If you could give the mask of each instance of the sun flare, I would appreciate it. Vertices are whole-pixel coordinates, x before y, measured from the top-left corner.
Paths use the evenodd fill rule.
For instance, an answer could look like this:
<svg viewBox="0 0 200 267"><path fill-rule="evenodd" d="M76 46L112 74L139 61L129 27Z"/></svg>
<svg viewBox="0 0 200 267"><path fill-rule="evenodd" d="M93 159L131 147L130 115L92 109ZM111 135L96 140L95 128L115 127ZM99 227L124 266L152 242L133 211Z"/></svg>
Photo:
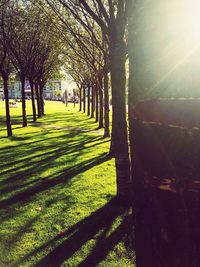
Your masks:
<svg viewBox="0 0 200 267"><path fill-rule="evenodd" d="M185 31L185 35L192 40L190 41L195 43L200 41L200 1L198 0L186 0L188 1L183 1L182 6L182 8L180 8L180 25L183 31Z"/></svg>
<svg viewBox="0 0 200 267"><path fill-rule="evenodd" d="M140 68L138 72L140 76L145 76L140 86L145 88L147 95L159 95L159 97L172 97L176 95L183 97L197 96L200 97L200 39L200 0L170 0L166 1L154 0L146 1L146 6L144 6L138 12L135 24L137 27L134 42L136 48L137 46L137 55L135 55L135 61Z"/></svg>

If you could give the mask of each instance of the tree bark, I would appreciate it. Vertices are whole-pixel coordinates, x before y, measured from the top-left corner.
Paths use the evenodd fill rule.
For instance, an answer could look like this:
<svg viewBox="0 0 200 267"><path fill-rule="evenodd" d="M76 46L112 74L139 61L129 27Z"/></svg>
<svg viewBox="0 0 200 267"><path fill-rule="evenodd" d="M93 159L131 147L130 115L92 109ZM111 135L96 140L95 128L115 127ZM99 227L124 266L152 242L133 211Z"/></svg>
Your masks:
<svg viewBox="0 0 200 267"><path fill-rule="evenodd" d="M109 154L112 158L113 157L115 156L114 149L113 135L111 132L111 136L110 147Z"/></svg>
<svg viewBox="0 0 200 267"><path fill-rule="evenodd" d="M91 118L94 118L95 106L95 86L93 82L92 84L92 98L91 113Z"/></svg>
<svg viewBox="0 0 200 267"><path fill-rule="evenodd" d="M69 105L68 104L68 99L67 90L65 90L65 95L64 93L65 99L65 106Z"/></svg>
<svg viewBox="0 0 200 267"><path fill-rule="evenodd" d="M27 122L26 111L26 106L25 91L25 78L23 75L21 78L22 94L22 117L23 121L22 126L25 127L27 126Z"/></svg>
<svg viewBox="0 0 200 267"><path fill-rule="evenodd" d="M90 95L91 91L90 93L91 89L90 91L91 88L89 84L88 87L88 91L87 89L88 94L88 98L87 96L88 100L87 105L88 103L87 112L87 116L90 116Z"/></svg>
<svg viewBox="0 0 200 267"><path fill-rule="evenodd" d="M6 121L7 131L7 135L8 137L12 136L12 129L10 117L9 101L8 90L8 77L7 77L3 75L2 74L4 89L5 104L6 114Z"/></svg>
<svg viewBox="0 0 200 267"><path fill-rule="evenodd" d="M95 113L96 121L94 122L98 122L99 120L99 88L98 83L97 81L95 88L96 96L95 98L96 102L96 106L95 104L96 108L95 106L96 110Z"/></svg>
<svg viewBox="0 0 200 267"><path fill-rule="evenodd" d="M121 34L121 28L124 22L120 16L119 17L114 28L110 33L110 59L112 91L113 120L112 125L112 129L113 141L115 145L114 150L116 165L117 187L117 194L119 198L129 201L131 193L130 190L131 186L130 169L129 151L128 142L128 137L126 115L125 85L126 79L125 65L126 57L126 53L125 44L123 38L124 34Z"/></svg>
<svg viewBox="0 0 200 267"><path fill-rule="evenodd" d="M37 100L37 104L38 118L41 118L41 111L40 96L39 87L37 83L35 83L36 96Z"/></svg>
<svg viewBox="0 0 200 267"><path fill-rule="evenodd" d="M74 109L76 105L76 97L75 88L73 91L73 97Z"/></svg>
<svg viewBox="0 0 200 267"><path fill-rule="evenodd" d="M34 85L32 81L29 81L31 89L31 93L32 107L33 118L33 122L36 122L37 118L36 117L36 109L35 102L34 89Z"/></svg>
<svg viewBox="0 0 200 267"><path fill-rule="evenodd" d="M41 82L39 85L40 99L41 116L42 115L44 115L44 96L43 89L44 91L44 86Z"/></svg>
<svg viewBox="0 0 200 267"><path fill-rule="evenodd" d="M84 85L83 90L83 111L85 114L86 110L86 89Z"/></svg>
<svg viewBox="0 0 200 267"><path fill-rule="evenodd" d="M79 111L82 111L82 87L80 87L79 90Z"/></svg>
<svg viewBox="0 0 200 267"><path fill-rule="evenodd" d="M104 129L104 135L105 139L106 137L110 137L109 120L109 97L108 80L108 75L107 70L104 70L104 126L105 124Z"/></svg>
<svg viewBox="0 0 200 267"><path fill-rule="evenodd" d="M99 127L97 128L103 128L103 119L104 121L103 114L104 105L103 96L103 85L102 83L103 79L102 75L99 75Z"/></svg>

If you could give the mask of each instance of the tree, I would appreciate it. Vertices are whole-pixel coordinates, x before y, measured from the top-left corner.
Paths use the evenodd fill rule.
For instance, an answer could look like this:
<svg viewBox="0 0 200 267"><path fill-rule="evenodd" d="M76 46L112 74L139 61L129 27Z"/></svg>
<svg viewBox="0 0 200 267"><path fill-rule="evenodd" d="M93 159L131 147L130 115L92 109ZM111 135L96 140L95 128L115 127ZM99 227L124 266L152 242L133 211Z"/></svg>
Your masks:
<svg viewBox="0 0 200 267"><path fill-rule="evenodd" d="M9 56L17 72L21 82L22 92L22 109L23 127L27 126L26 110L25 89L25 81L27 76L30 63L33 54L29 52L34 50L34 42L32 42L32 30L36 33L36 29L31 28L31 20L29 15L27 11L20 2L17 1L13 4L10 15L13 19L12 30L10 35L7 35L7 42L9 50Z"/></svg>
<svg viewBox="0 0 200 267"><path fill-rule="evenodd" d="M97 26L93 18L89 17L82 7L73 10L63 9L61 3L61 6L57 5L52 1L45 1L48 3L63 25L62 36L66 36L65 40L63 40L68 48L67 49L67 56L71 58L76 61L76 64L82 64L82 61L87 70L87 77L83 80L90 80L87 84L93 85L92 91L92 102L87 105L88 109L88 113L90 113L90 107L91 105L91 117L94 117L95 104L95 89L97 89L98 96L96 100L99 103L96 106L96 122L99 122L99 128L103 127L103 112L104 110L105 130L105 137L109 135L109 102L108 97L104 98L103 94L109 95L105 90L109 91L108 90L101 81L99 83L99 77L102 76L103 69L109 70L108 64L105 68L105 62L108 63L108 60L104 61L105 55L108 59L108 50L106 44L106 37L102 44L102 33L101 29ZM71 10L74 17L72 20L70 16ZM70 50L72 50L73 57L72 58ZM104 106L105 100L107 102ZM97 86L94 86L95 82ZM78 20L78 23L75 21Z"/></svg>
<svg viewBox="0 0 200 267"><path fill-rule="evenodd" d="M127 20L127 1L123 0L114 1L110 0L107 5L101 0L88 1L84 0L77 1L71 0L67 2L60 0L58 2L67 8L78 22L83 25L86 22L79 16L77 16L77 9L83 13L82 17L86 16L92 18L101 29L104 34L108 39L109 57L111 74L112 96L113 113L112 124L112 135L114 147L114 151L116 160L117 186L117 194L123 199L129 198L130 194L130 163L129 158L128 137L126 115L125 83L126 79L125 65L126 59L126 53L125 32Z"/></svg>
<svg viewBox="0 0 200 267"><path fill-rule="evenodd" d="M60 70L63 63L61 55L61 47L62 43L58 37L59 35L57 31L50 31L51 26L53 22L51 17L45 20L46 16L43 14L40 19L42 24L40 37L38 41L39 44L36 57L35 56L34 69L34 82L36 89L37 99L38 113L38 117L44 116L44 101L43 90L45 85L49 79L60 77Z"/></svg>
<svg viewBox="0 0 200 267"><path fill-rule="evenodd" d="M13 67L10 60L8 56L8 50L7 45L6 34L10 34L10 26L8 14L7 11L8 5L5 0L0 7L0 71L3 81L4 95L5 101L6 117L7 133L7 137L12 136L12 130L10 116L9 104L8 87L8 83L9 77L13 70Z"/></svg>

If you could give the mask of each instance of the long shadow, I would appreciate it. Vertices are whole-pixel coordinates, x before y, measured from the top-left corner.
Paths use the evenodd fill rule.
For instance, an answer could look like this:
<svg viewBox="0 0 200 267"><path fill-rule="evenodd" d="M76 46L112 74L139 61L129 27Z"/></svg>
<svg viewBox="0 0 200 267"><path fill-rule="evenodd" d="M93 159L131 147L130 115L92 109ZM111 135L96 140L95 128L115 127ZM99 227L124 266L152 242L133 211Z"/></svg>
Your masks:
<svg viewBox="0 0 200 267"><path fill-rule="evenodd" d="M36 194L62 183L66 184L70 179L79 174L88 170L93 167L103 163L104 162L110 159L110 156L105 153L103 153L103 154L94 159L89 159L88 161L82 162L80 164L65 171L61 174L57 176L50 179L46 179L46 180L36 184L36 185L29 188L7 199L0 201L0 208L5 208L13 204L17 204L18 202L22 202L26 201Z"/></svg>
<svg viewBox="0 0 200 267"><path fill-rule="evenodd" d="M97 243L93 249L90 255L87 256L86 259L81 262L78 266L81 267L97 266L97 264L101 262L109 253L114 248L116 244L123 240L124 238L128 239L128 236L133 235L132 226L133 224L131 215L127 215L119 226L107 237L105 234L99 237L97 241ZM127 245L132 246L132 243ZM105 233L107 232L105 229Z"/></svg>
<svg viewBox="0 0 200 267"><path fill-rule="evenodd" d="M47 168L49 168L49 162L52 162L57 158L65 153L71 153L78 152L72 156L68 162L74 162L74 161L85 149L89 149L95 146L97 146L103 143L108 142L108 140L96 138L95 140L99 140L99 142L91 145L87 146L87 148L84 148L85 142L77 143L70 145L63 146L62 148L60 147L52 151L47 152L28 157L24 159L15 161L11 163L5 164L4 163L3 167L7 167L11 166L11 168L13 164L18 164L18 166L9 169L1 172L1 175L5 174L9 172L9 177L1 181L0 180L0 185L4 185L8 184L8 182L23 180L23 183L22 185L15 186L14 184L7 186L8 187L0 190L5 193L13 190L14 189L20 188L25 186L27 184L24 181L26 180L26 176L29 177L37 171L37 174L44 171ZM46 158L41 161L41 158L45 158L44 157ZM66 170L66 174L68 172L67 168ZM32 183L36 180L29 182ZM54 145L51 147L55 147L55 143ZM36 148L39 150L40 152L40 148ZM22 172L21 168L23 168Z"/></svg>
<svg viewBox="0 0 200 267"><path fill-rule="evenodd" d="M97 240L96 244L91 253L79 266L95 266L102 261L119 241L121 241L129 235L132 234L132 226L131 215L127 213L130 209L130 207L119 206L117 199L114 198L104 206L90 215L90 216L86 218L74 225L63 233L62 237L58 236L49 241L28 254L22 259L13 265L12 266L17 266L48 247L53 245L57 240L68 237L67 239L60 244L53 250L36 264L37 267L44 267L48 266L55 267L61 266L64 261L68 259L76 252L85 244L90 240ZM115 220L118 216L123 216L123 221L109 236L104 235L110 230L112 225Z"/></svg>
<svg viewBox="0 0 200 267"><path fill-rule="evenodd" d="M70 122L79 126L67 130L71 133L60 135L58 140L54 137L48 136L48 141L52 142L47 145L42 143L48 134L58 130L51 127L42 133L27 133L25 137L20 135L12 138L13 141L18 141L22 143L16 146L5 147L0 151L0 155L4 160L6 152L9 154L6 163L6 167L11 167L11 172L17 171L17 173L12 173L2 184L13 181L17 177L21 183L4 188L4 193L11 191L13 195L6 199L0 200L0 208L5 209L14 209L13 212L16 212L14 208L17 204L25 202L37 194L60 184L66 185L70 179L81 173L110 159L110 157L104 153L95 158L84 160L80 163L66 170L59 170L50 177L41 181L41 178L31 180L30 177L34 172L38 174L42 170L49 168L50 162L54 162L54 159L65 153L77 152L81 155L86 143L87 149L104 142L99 140L99 143L92 144L88 144L103 138L86 135L80 138L75 139L76 143L74 145L74 137L80 133L90 132L94 122L91 121L90 127L85 127L83 120L75 118L73 114L68 114L58 113L56 119L54 114L45 118L48 123L42 121L33 126L42 128L51 123L53 124L64 119L68 120L66 126L60 125L62 131ZM72 227L65 232L63 237L69 238L59 245L44 258L39 261L37 266L60 266L63 262L69 258L85 244L90 240L96 240L96 244L91 253L79 266L94 266L103 260L108 254L111 249L121 240L125 239L131 228L130 217L127 213L127 208L118 206L116 200L112 200L106 205ZM19 260L15 266L20 266L20 264L49 246L55 245L57 241L61 242L62 236L57 236L25 256L24 258ZM118 216L124 216L122 223L109 235L107 234L111 231L113 223ZM45 152L36 156L38 145L42 147L39 149L46 150L58 147L58 150ZM13 154L9 151L16 147L15 159L9 160L9 157ZM24 227L25 232L37 218L32 219ZM21 171L19 166L12 166L12 164L24 164L20 167L27 169ZM76 156L73 154L69 161L75 162ZM26 141L27 149L20 147ZM16 118L17 128L21 123L21 116L19 123ZM38 157L44 157L46 158L40 162ZM29 157L33 160L25 164ZM42 136L43 137L39 140L33 138ZM19 156L28 157L23 159ZM22 191L13 192L18 189ZM29 156L31 152L33 156ZM27 180L27 184L23 182ZM100 254L97 250L101 250Z"/></svg>
<svg viewBox="0 0 200 267"><path fill-rule="evenodd" d="M9 184L9 186L7 186L3 188L1 188L1 194L9 193L9 192L26 187L28 185L34 184L39 181L41 181L41 178L31 180L27 182L24 181L28 180L26 178L27 174L28 176L29 177L34 174L36 170L38 174L42 171L49 166L49 161L54 159L61 155L65 152L65 151L64 147L63 149L59 149L55 151L46 153L44 154L33 157L34 158L43 156L47 154L48 154L48 158L47 156L44 161L41 164L40 160L38 161L33 162L30 167L30 163L24 164L23 163L23 168L27 168L25 170L21 171L20 172L21 166L10 169L9 168L9 174L15 173L2 181L0 181L0 186L5 186L3 185ZM10 182L15 181L17 180L18 181L22 180L24 182L19 185L12 184L10 185ZM70 157L72 158L67 162L74 162L74 157ZM71 170L71 168L65 170L66 174ZM2 171L2 175L7 173L8 171L4 171L3 173ZM86 163L82 162L83 166ZM27 158L24 160L27 161ZM78 147L80 148L80 144ZM75 168L77 167L73 167L73 169ZM89 148L92 147L91 145ZM73 149L72 151L69 152L73 152Z"/></svg>
<svg viewBox="0 0 200 267"><path fill-rule="evenodd" d="M81 139L77 140L77 142L72 144L68 143L66 143L64 137L68 136L69 135L64 135L62 136L63 140L62 142L55 142L51 144L46 145L41 148L41 146L34 146L34 147L29 148L23 153L24 149L23 149L18 152L20 156L24 155L23 156L29 155L25 158L23 159L13 159L12 162L4 163L2 165L4 168L7 167L22 163L28 160L31 160L35 158L40 157L47 155L48 155L62 151L62 153L68 153L76 151L83 149L85 144L89 144L92 140L92 142L97 141L101 141L87 147L90 148L94 146L98 146L98 145L109 141L105 139L101 140L103 139L100 137L94 138L90 138L84 137ZM7 157L3 157L5 161L10 158L10 155L12 155L12 150L10 153L6 152ZM34 155L35 152L40 152L41 150L48 151L50 151L40 154ZM49 139L57 139L57 137L53 137L55 138L49 138L48 140L49 142ZM52 149L55 148L55 150L51 151L48 149ZM18 153L15 153L15 157L18 154ZM0 159L1 157L1 151L0 153ZM5 174L2 171L1 174ZM43 143L41 142L40 141L40 145ZM14 170L17 166L13 168ZM49 158L46 159L50 160Z"/></svg>
<svg viewBox="0 0 200 267"><path fill-rule="evenodd" d="M10 140L18 141L22 141L31 140L31 142L27 142L26 144L30 146L31 144L36 145L36 143L41 143L44 141L46 141L46 134L51 134L55 133L55 129L54 131L50 130L49 132L36 134L31 133L31 136L27 136L30 134L26 132L26 136L22 137L14 136L10 137ZM68 138L66 139L72 138L76 136L81 133L84 134L82 133L86 134L92 130L85 131L79 130L73 130L69 129L69 132L64 134L61 134L59 137L60 140L62 140L62 138ZM22 144L17 144L19 145L12 145L5 147L0 148L0 152L4 153L6 153L2 151L6 151L10 148L11 149L17 148L22 146ZM55 139L59 138L56 136L51 137L48 136L48 140ZM102 138L103 137L98 137L96 138L92 136L90 136L90 139L93 140ZM33 135L34 137L34 138L39 137L41 139L32 141L33 139ZM88 137L84 136L83 137L87 142L86 138ZM12 151L9 153L12 154ZM43 138L41 138L42 135ZM61 130L63 130L62 128ZM3 136L2 138L4 138ZM7 138L6 136L5 138Z"/></svg>
<svg viewBox="0 0 200 267"><path fill-rule="evenodd" d="M43 133L35 134L31 133L31 136L25 137L20 137L14 136L10 137L10 140L18 141L22 141L31 140L31 142L27 142L26 145L29 145L28 150L32 149L32 145L37 146L37 143L42 143L46 141L46 134L50 134L49 133L48 131L47 133ZM21 148L22 147L22 143L21 143L17 145L12 145L5 147L0 148L0 153L6 153L4 152L5 150L7 154L8 152L8 150L11 149ZM63 134L59 136L60 139L65 138L71 138L72 136L72 133L66 133L68 134ZM48 136L48 140L55 139L59 138L56 136L51 137ZM38 140L33 140L34 138L38 138L37 137L41 138ZM10 154L13 154L13 151L10 151ZM55 132L51 131L50 133L52 134ZM26 133L26 136L30 134ZM74 136L76 134L74 133L73 133ZM24 147L23 148L24 150Z"/></svg>

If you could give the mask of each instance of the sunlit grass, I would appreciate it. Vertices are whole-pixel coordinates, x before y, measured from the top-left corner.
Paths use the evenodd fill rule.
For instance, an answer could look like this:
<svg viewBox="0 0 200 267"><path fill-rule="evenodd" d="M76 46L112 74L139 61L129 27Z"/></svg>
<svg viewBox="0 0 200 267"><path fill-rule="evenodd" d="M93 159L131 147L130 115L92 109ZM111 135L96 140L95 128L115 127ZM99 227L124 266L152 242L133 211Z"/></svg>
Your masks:
<svg viewBox="0 0 200 267"><path fill-rule="evenodd" d="M6 130L4 120L4 104L0 101L0 140L1 144L0 149L0 193L0 266L124 266L133 266L133 256L131 244L132 239L128 237L132 231L130 219L125 208L117 206L112 200L116 193L114 160L107 157L109 149L109 139L102 139L103 131L97 129L97 124L71 105L65 107L62 103L46 102L45 107L46 115L36 123L32 124L30 101L27 101L27 112L29 124L27 128L21 128L21 103L18 103L18 108L11 108L11 116L13 124L13 138L6 138Z"/></svg>

